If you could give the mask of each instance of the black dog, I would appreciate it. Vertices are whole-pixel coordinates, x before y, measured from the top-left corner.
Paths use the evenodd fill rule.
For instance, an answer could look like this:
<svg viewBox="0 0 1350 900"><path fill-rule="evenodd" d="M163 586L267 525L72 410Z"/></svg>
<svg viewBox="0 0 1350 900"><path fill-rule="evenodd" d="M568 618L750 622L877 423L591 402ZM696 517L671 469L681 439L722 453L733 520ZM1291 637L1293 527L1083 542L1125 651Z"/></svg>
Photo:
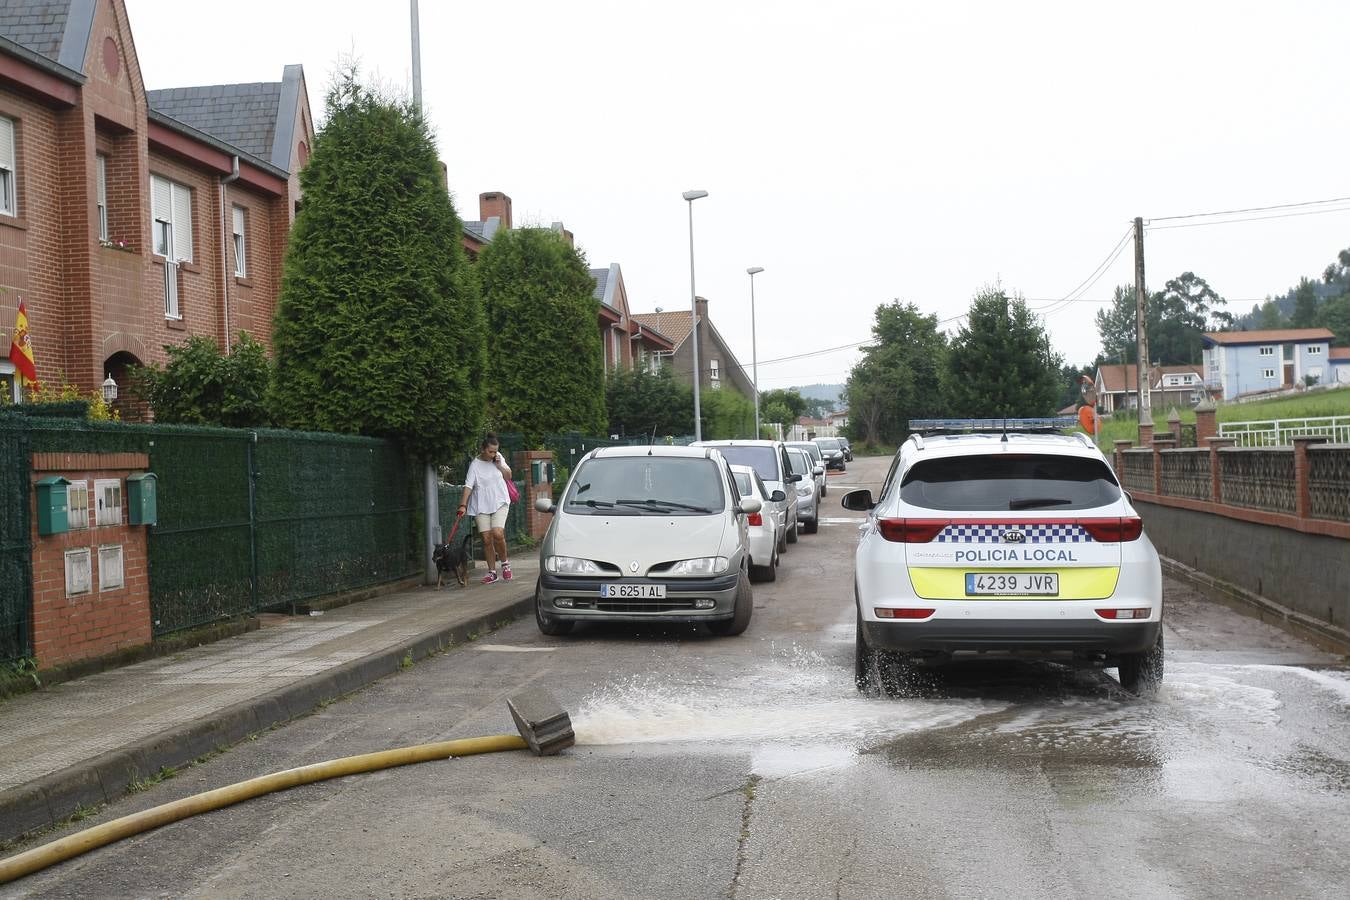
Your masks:
<svg viewBox="0 0 1350 900"><path fill-rule="evenodd" d="M461 587L466 586L467 575L470 552L469 546L473 536L472 531L467 529L464 536L454 544L448 542L436 545L432 557L437 569L437 589L441 588L444 574L454 571L457 580Z"/></svg>

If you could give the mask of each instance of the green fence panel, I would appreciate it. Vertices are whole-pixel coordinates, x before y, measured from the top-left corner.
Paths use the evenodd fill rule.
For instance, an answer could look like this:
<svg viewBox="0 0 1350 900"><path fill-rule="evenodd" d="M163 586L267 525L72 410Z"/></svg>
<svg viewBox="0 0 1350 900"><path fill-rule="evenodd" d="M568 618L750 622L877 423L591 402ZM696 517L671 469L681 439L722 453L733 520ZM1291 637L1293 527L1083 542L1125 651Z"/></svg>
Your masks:
<svg viewBox="0 0 1350 900"><path fill-rule="evenodd" d="M11 663L32 656L30 623L32 606L31 562L31 546L29 534L29 444L26 429L0 420L0 663Z"/></svg>
<svg viewBox="0 0 1350 900"><path fill-rule="evenodd" d="M439 486L439 511L440 533L442 539L450 534L464 488L463 484L449 484L442 481ZM511 504L505 529L508 545L519 545L527 535L527 515L524 505L526 497L526 481L518 479L513 479L522 500ZM457 541L462 538L465 528L476 532L476 525L467 515L455 535ZM477 552L477 557L482 559L481 548ZM475 544L482 544L476 540Z"/></svg>

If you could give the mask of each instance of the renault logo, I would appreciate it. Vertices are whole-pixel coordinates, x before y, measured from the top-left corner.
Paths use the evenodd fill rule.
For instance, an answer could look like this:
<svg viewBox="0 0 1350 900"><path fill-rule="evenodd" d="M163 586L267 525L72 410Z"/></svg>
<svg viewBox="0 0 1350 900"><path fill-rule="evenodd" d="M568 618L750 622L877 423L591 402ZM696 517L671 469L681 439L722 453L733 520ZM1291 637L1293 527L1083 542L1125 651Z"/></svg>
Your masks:
<svg viewBox="0 0 1350 900"><path fill-rule="evenodd" d="M629 566L631 573L637 573L640 564L636 561L632 561Z"/></svg>
<svg viewBox="0 0 1350 900"><path fill-rule="evenodd" d="M1003 531L1001 536L1002 542L1018 544L1025 542L1026 537L1025 533L1019 530L1010 530Z"/></svg>

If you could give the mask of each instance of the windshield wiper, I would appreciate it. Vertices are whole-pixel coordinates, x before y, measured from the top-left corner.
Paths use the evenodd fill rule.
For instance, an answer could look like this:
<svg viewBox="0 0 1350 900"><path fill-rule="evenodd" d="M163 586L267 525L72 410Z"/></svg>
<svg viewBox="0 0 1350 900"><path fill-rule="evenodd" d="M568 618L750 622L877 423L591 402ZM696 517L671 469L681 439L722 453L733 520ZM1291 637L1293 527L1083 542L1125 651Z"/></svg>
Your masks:
<svg viewBox="0 0 1350 900"><path fill-rule="evenodd" d="M711 513L711 509L706 507L681 503L676 501L649 499L644 500L628 499L620 499L615 502L620 505L637 506L650 509L665 508L667 512L671 509L678 509L703 513Z"/></svg>
<svg viewBox="0 0 1350 900"><path fill-rule="evenodd" d="M1018 510L1072 504L1072 499L1062 498L1048 498L1029 497L1009 499L1008 510Z"/></svg>
<svg viewBox="0 0 1350 900"><path fill-rule="evenodd" d="M583 500L572 499L568 505L582 505L593 508L611 508L616 504L612 501L591 499Z"/></svg>

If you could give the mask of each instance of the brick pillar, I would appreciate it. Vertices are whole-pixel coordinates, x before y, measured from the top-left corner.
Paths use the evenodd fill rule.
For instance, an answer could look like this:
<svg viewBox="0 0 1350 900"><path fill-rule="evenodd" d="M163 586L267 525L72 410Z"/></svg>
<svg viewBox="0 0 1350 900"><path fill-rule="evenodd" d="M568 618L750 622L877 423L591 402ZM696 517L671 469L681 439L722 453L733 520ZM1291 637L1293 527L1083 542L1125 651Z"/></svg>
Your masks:
<svg viewBox="0 0 1350 900"><path fill-rule="evenodd" d="M1168 430L1176 442L1176 446L1182 446L1181 427L1181 419L1178 411L1174 407L1170 412L1167 420L1168 426Z"/></svg>
<svg viewBox="0 0 1350 900"><path fill-rule="evenodd" d="M535 481L532 463L537 461L552 462L554 457L553 452L548 450L527 450L514 453L512 461L514 475L525 482L526 486L520 502L525 504L526 510L527 533L536 540L543 537L551 520L551 515L537 512L534 507L535 501L542 497L552 498L552 482L547 477L547 471L543 479Z"/></svg>
<svg viewBox="0 0 1350 900"><path fill-rule="evenodd" d="M1114 449L1113 454L1115 468L1118 476L1123 472L1123 455L1124 451L1130 449L1133 443L1130 439L1120 439L1113 442Z"/></svg>
<svg viewBox="0 0 1350 900"><path fill-rule="evenodd" d="M1206 397L1195 409L1196 417L1196 446L1201 447L1206 446L1206 439L1217 435L1216 406L1210 398Z"/></svg>
<svg viewBox="0 0 1350 900"><path fill-rule="evenodd" d="M1211 497L1214 503L1223 503L1222 492L1221 468L1219 452L1222 448L1235 446L1236 439L1229 437L1219 437L1210 435L1204 438L1208 445L1210 452L1211 486Z"/></svg>
<svg viewBox="0 0 1350 900"><path fill-rule="evenodd" d="M1310 518L1311 507L1308 477L1308 463L1307 452L1309 445L1327 442L1328 438L1324 436L1306 436L1293 438L1296 500L1296 515L1301 519Z"/></svg>
<svg viewBox="0 0 1350 900"><path fill-rule="evenodd" d="M1141 421L1138 426L1138 446L1143 447L1149 447L1152 443L1154 426L1152 422L1145 423Z"/></svg>
<svg viewBox="0 0 1350 900"><path fill-rule="evenodd" d="M1171 448L1176 445L1173 438L1153 438L1150 445L1152 449L1153 477L1153 494L1162 495L1161 474L1161 463L1160 454L1162 450Z"/></svg>

